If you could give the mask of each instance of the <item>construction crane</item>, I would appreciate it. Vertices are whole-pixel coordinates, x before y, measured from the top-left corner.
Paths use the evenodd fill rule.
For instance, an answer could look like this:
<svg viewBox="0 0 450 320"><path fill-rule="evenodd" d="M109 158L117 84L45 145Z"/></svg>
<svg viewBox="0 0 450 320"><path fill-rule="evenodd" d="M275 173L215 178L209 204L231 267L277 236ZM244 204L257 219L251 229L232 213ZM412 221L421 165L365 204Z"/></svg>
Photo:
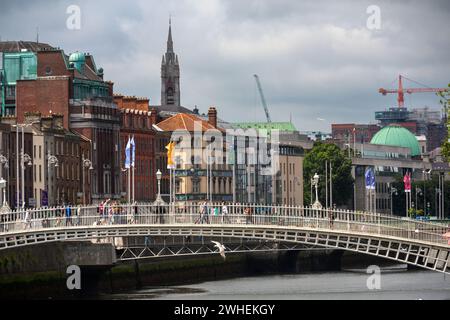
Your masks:
<svg viewBox="0 0 450 320"><path fill-rule="evenodd" d="M403 109L404 105L404 94L405 92L409 94L423 92L444 92L449 90L449 88L403 88L403 86L402 79L406 79L413 82L417 83L416 81L407 78L401 75L399 75L399 84L398 89L388 89L380 88L378 92L384 95L385 95L389 93L397 93L398 95L397 102L398 100L398 107ZM427 87L425 85L418 83L419 84L425 86L423 87Z"/></svg>
<svg viewBox="0 0 450 320"><path fill-rule="evenodd" d="M260 95L260 96L265 113L267 120L268 123L270 123L272 122L269 114L268 108L266 103L261 85L259 79L258 75L254 74L254 75L256 82Z"/></svg>

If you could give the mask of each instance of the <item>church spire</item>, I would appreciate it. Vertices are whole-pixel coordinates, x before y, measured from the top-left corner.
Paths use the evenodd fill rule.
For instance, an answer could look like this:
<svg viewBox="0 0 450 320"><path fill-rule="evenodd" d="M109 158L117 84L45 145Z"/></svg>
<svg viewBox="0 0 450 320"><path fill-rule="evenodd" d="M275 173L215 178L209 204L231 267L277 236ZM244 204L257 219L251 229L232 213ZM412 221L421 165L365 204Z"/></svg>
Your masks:
<svg viewBox="0 0 450 320"><path fill-rule="evenodd" d="M173 45L171 29L171 17L169 17L169 30L167 44L167 52L173 52Z"/></svg>
<svg viewBox="0 0 450 320"><path fill-rule="evenodd" d="M167 48L166 52L163 56L161 66L161 105L171 105L180 106L180 69L177 56L173 50L173 44L171 28L171 17L169 17L169 26L167 42Z"/></svg>

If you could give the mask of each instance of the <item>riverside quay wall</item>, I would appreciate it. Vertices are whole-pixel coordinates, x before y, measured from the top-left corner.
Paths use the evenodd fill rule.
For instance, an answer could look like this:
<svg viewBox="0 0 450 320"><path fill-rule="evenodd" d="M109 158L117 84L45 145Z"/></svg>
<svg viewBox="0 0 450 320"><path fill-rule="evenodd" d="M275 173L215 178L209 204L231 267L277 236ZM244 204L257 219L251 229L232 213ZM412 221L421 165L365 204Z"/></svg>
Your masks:
<svg viewBox="0 0 450 320"><path fill-rule="evenodd" d="M30 246L0 251L0 299L97 299L103 295L141 288L147 286L162 286L187 284L238 277L272 274L336 271L341 270L341 261L346 268L354 264L368 265L374 263L364 256L336 250L286 251L230 254L225 261L217 254L194 256L154 258L139 260L117 261L115 247L108 243L95 244L88 241L68 241L63 242ZM80 266L81 276L81 290L69 290L67 286L68 273L67 268L72 265Z"/></svg>

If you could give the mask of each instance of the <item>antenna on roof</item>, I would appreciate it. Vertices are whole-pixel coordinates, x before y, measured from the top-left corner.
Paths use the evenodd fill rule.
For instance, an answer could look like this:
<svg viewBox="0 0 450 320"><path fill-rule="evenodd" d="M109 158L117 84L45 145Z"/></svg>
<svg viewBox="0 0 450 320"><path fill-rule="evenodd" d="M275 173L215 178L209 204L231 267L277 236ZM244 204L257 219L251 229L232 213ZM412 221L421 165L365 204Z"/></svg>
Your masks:
<svg viewBox="0 0 450 320"><path fill-rule="evenodd" d="M39 28L37 25L36 30L36 42L39 43Z"/></svg>

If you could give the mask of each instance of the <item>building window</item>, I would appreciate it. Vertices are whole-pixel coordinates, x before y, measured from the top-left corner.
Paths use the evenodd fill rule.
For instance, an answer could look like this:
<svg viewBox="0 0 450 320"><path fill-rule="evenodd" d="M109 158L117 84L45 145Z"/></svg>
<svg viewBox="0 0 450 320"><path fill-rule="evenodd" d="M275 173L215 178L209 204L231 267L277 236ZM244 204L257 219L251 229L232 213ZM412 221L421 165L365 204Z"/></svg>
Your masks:
<svg viewBox="0 0 450 320"><path fill-rule="evenodd" d="M181 192L181 181L182 180L178 179L176 181L176 193L180 194Z"/></svg>
<svg viewBox="0 0 450 320"><path fill-rule="evenodd" d="M195 193L200 193L200 181L197 177L197 179L192 179L192 190L193 188L192 192Z"/></svg>

